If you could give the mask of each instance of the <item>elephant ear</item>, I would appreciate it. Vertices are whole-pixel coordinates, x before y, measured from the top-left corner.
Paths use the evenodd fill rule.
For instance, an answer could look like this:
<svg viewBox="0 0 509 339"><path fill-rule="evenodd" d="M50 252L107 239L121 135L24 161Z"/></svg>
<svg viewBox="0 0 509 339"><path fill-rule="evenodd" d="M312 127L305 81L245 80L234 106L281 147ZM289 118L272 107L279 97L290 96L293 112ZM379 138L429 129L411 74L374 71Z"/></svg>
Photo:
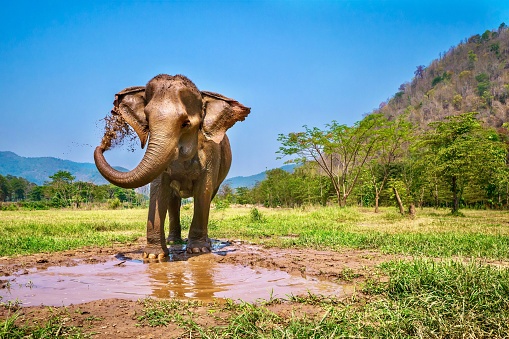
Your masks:
<svg viewBox="0 0 509 339"><path fill-rule="evenodd" d="M235 100L213 92L201 91L204 105L204 116L202 126L202 130L206 138L215 142L216 143L220 143L228 129L234 125L238 121L243 121L250 112L250 108L244 106Z"/></svg>
<svg viewBox="0 0 509 339"><path fill-rule="evenodd" d="M148 124L144 111L145 105L145 87L140 86L126 88L115 95L114 106L112 110L112 114L120 115L134 130L137 134L141 142L141 148L144 148L147 140L149 131Z"/></svg>

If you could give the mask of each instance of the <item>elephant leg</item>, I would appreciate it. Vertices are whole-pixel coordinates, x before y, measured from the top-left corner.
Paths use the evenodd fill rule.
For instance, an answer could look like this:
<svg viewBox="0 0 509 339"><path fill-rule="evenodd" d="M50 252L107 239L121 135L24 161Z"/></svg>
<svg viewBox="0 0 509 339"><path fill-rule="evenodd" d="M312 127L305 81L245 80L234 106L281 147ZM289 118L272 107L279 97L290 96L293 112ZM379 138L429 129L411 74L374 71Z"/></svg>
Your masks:
<svg viewBox="0 0 509 339"><path fill-rule="evenodd" d="M194 213L192 222L190 227L187 248L187 253L207 253L211 251L211 242L208 236L208 224L211 200L212 198L212 190L208 187L207 187L194 197Z"/></svg>
<svg viewBox="0 0 509 339"><path fill-rule="evenodd" d="M164 228L164 223L169 204L169 179L167 175L163 173L152 182L150 186L150 201L147 225L147 244L145 248L143 257L151 259L162 258L169 254L165 239Z"/></svg>
<svg viewBox="0 0 509 339"><path fill-rule="evenodd" d="M168 212L169 218L169 235L167 239L167 244L174 244L182 242L181 233L180 213L181 203L181 197L176 193L172 193L169 198Z"/></svg>

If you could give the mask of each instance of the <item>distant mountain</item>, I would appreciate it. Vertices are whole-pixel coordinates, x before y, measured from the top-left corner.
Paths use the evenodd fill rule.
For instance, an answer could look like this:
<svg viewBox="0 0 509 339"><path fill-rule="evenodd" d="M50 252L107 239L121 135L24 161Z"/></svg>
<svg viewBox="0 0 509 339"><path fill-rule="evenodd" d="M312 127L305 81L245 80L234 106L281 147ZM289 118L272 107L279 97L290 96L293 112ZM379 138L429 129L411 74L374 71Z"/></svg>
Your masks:
<svg viewBox="0 0 509 339"><path fill-rule="evenodd" d="M42 185L46 181L50 181L49 176L61 170L70 172L78 181L91 182L98 185L109 183L101 176L94 163L80 163L52 157L23 157L9 151L0 151L0 175L12 175L18 177L22 177L38 185ZM266 171L263 172L249 176L238 176L227 179L223 184L228 184L233 188L244 187L253 188L256 183L266 179ZM296 166L293 164L280 167L286 171L292 173ZM113 167L121 171L127 171L127 169L120 167Z"/></svg>
<svg viewBox="0 0 509 339"><path fill-rule="evenodd" d="M266 171L250 176L239 176L230 178L224 181L222 185L228 185L232 188L245 187L251 188L255 186L257 182L263 181L266 177ZM280 168L290 173L292 173L296 167L295 163L290 165L285 165Z"/></svg>
<svg viewBox="0 0 509 339"><path fill-rule="evenodd" d="M98 185L108 183L101 175L93 163L79 163L52 157L22 157L12 152L6 151L0 151L0 175L5 175L9 174L18 177L22 177L38 185L42 185L46 181L50 181L49 176L61 170L70 172L78 181L91 182ZM122 171L127 171L127 169L120 167L114 167Z"/></svg>

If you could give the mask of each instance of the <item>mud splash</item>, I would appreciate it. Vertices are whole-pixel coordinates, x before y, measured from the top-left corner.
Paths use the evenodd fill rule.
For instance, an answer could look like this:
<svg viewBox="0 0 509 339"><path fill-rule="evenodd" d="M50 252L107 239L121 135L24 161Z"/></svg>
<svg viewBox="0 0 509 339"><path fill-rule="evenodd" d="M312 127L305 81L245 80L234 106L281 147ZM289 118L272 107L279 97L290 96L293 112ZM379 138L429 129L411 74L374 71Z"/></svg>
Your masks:
<svg viewBox="0 0 509 339"><path fill-rule="evenodd" d="M136 135L132 128L128 124L115 110L112 110L110 114L103 119L105 123L104 130L104 134L101 142L101 146L106 150L113 148L117 146L122 146L127 139L128 145L129 150L135 150L135 145Z"/></svg>
<svg viewBox="0 0 509 339"><path fill-rule="evenodd" d="M190 257L186 260L148 263L120 256L102 263L89 264L82 261L76 266L68 267L54 266L41 270L35 268L9 276L0 292L2 302L20 302L22 306L35 306L39 305L56 306L64 306L102 299L115 298L135 300L146 297L162 298L193 299L207 302L219 298L227 298L255 303L258 299L285 298L290 295L297 295L309 293L339 296L344 295L343 286L331 282L291 275L286 272L217 262L214 256L226 254L221 249L214 253Z"/></svg>

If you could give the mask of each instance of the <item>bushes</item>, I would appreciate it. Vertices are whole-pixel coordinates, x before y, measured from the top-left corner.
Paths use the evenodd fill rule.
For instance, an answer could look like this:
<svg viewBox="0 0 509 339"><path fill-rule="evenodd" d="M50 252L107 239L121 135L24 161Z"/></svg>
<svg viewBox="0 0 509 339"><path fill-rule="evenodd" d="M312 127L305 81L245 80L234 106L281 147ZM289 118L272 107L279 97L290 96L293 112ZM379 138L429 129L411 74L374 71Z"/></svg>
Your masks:
<svg viewBox="0 0 509 339"><path fill-rule="evenodd" d="M22 209L25 210L46 210L50 209L51 206L49 202L41 201L22 201L18 202L0 202L0 210L3 211L14 211Z"/></svg>

